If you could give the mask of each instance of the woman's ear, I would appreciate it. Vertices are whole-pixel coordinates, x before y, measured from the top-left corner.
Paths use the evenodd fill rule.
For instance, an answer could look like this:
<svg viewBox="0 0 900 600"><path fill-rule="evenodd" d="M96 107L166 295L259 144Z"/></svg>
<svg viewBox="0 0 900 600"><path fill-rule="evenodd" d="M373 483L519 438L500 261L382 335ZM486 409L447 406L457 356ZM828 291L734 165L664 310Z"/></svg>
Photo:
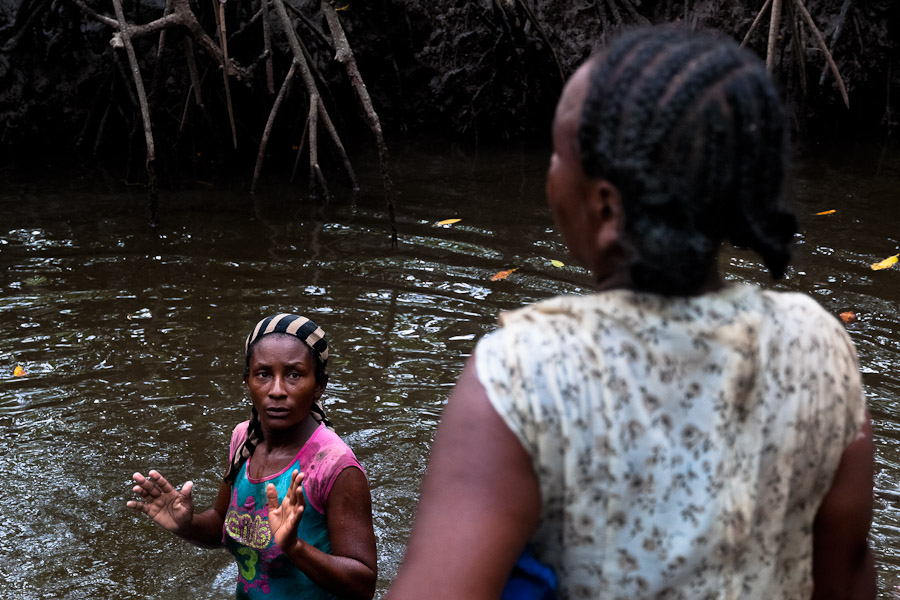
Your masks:
<svg viewBox="0 0 900 600"><path fill-rule="evenodd" d="M621 235L624 230L624 213L621 195L617 187L605 179L588 181L586 195L587 213L594 236L597 251L606 255L608 250L619 243Z"/></svg>
<svg viewBox="0 0 900 600"><path fill-rule="evenodd" d="M319 381L316 382L314 396L318 400L323 394L327 385L328 379L328 375L326 372L322 377L321 382Z"/></svg>
<svg viewBox="0 0 900 600"><path fill-rule="evenodd" d="M618 225L623 216L621 194L615 185L604 179L590 180L587 184L587 207L589 216L596 221L601 222L612 220Z"/></svg>
<svg viewBox="0 0 900 600"><path fill-rule="evenodd" d="M604 179L588 181L586 193L586 211L593 242L593 262L590 266L593 273L599 280L620 281L627 278L627 265L629 261L630 247L625 236L625 216L622 197L618 187Z"/></svg>

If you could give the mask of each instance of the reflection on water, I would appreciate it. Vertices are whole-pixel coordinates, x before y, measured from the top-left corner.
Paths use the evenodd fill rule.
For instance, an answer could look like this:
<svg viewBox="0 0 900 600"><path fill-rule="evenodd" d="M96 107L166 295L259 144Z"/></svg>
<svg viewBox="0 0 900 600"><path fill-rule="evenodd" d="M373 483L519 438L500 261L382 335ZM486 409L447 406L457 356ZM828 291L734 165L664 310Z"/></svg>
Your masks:
<svg viewBox="0 0 900 600"><path fill-rule="evenodd" d="M412 142L396 148L401 248L390 249L374 160L366 188L376 191L354 206L341 199L322 209L297 199L300 191L272 184L253 199L228 181L162 195L162 227L149 231L142 194L90 172L49 176L44 171L1 173L0 206L0 465L6 484L0 499L0 544L6 557L0 564L7 598L154 598L179 594L198 599L229 597L236 577L228 554L195 549L126 510L133 471L158 468L175 481L195 480L197 506L211 505L224 469L231 427L247 415L241 384L243 336L262 315L286 310L309 314L329 332L334 350L326 404L339 432L355 450L371 478L380 561L380 594L397 571L416 502L417 489L442 405L476 339L492 328L497 312L560 293L585 293L591 288L587 273L571 265L543 204L544 150L473 151ZM873 535L883 588L900 582L900 425L893 405L900 389L893 367L900 362L897 307L900 268L874 273L868 265L898 251L900 160L855 152L853 162L807 159L798 168L793 192L803 231L791 275L776 287L812 293L833 315L851 309L860 319L847 326L856 343L879 439L877 512ZM765 281L758 259L731 249L721 259L730 280ZM507 280L490 281L495 272L518 268ZM447 217L463 219L450 227L434 226ZM21 378L11 374L18 363L29 372ZM835 215L813 216L830 208Z"/></svg>

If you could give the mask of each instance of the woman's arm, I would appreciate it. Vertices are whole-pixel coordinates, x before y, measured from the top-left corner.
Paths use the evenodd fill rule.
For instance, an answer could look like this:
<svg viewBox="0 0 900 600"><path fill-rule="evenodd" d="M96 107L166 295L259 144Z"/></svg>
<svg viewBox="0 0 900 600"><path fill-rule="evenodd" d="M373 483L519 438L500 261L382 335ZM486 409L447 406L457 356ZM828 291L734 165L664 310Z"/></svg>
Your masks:
<svg viewBox="0 0 900 600"><path fill-rule="evenodd" d="M223 524L231 489L229 485L223 482L220 488L214 508L195 514L193 508L192 492L193 482L187 481L179 491L157 471L151 470L146 477L139 473L133 475L136 484L132 490L141 497L141 501L128 501L125 505L147 515L161 526L197 546L211 548L221 546Z"/></svg>
<svg viewBox="0 0 900 600"><path fill-rule="evenodd" d="M873 557L867 541L872 515L874 445L871 423L867 412L860 434L845 450L830 489L817 512L813 530L814 556L813 572L814 580L813 600L837 599L870 600L876 597L876 581Z"/></svg>
<svg viewBox="0 0 900 600"><path fill-rule="evenodd" d="M298 538L296 534L305 507L301 485L303 476L294 470L289 488L280 505L274 485L268 485L269 521L276 542L299 569L321 588L342 598L370 600L374 595L377 575L376 546L372 518L371 497L366 478L360 469L349 467L340 472L326 500L325 511L332 553L327 554Z"/></svg>
<svg viewBox="0 0 900 600"><path fill-rule="evenodd" d="M540 509L539 485L529 456L517 438L491 405L484 388L477 377L473 354L463 371L450 398L437 431L408 548L398 576L385 600L497 599L537 523Z"/></svg>

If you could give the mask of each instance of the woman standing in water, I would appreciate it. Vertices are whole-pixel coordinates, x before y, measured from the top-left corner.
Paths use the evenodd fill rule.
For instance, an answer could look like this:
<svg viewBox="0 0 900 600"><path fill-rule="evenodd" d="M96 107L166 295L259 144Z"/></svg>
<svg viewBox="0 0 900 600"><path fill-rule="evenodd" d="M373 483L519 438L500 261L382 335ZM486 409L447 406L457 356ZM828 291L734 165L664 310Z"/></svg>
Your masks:
<svg viewBox="0 0 900 600"><path fill-rule="evenodd" d="M407 554L388 599L498 598L523 547L556 572L560 598L875 598L874 569L867 541L872 509L873 442L854 347L840 323L807 296L723 282L716 262L723 240L756 251L775 279L785 271L796 221L780 203L788 153L784 110L761 61L729 40L673 27L652 27L626 32L581 68L568 81L556 110L547 191L549 204L571 254L594 274L596 294L558 297L500 316L500 329L482 338L452 393L438 429Z"/></svg>
<svg viewBox="0 0 900 600"><path fill-rule="evenodd" d="M148 478L136 472L134 491L143 501L128 501L127 506L144 513L166 529L201 547L226 546L234 555L240 572L235 596L239 599L286 599L373 598L377 569L370 494L365 474L349 447L327 427L320 401L327 383L328 348L324 331L306 317L282 314L261 320L247 338L244 380L253 405L251 419L234 428L228 468L213 509L194 514L190 481L177 491L160 473L150 470Z"/></svg>

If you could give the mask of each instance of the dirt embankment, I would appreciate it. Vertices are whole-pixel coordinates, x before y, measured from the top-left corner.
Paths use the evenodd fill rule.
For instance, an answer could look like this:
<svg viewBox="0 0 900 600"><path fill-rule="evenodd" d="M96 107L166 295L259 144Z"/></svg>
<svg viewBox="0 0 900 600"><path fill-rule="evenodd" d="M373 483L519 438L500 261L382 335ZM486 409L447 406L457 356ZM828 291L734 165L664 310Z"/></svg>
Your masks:
<svg viewBox="0 0 900 600"><path fill-rule="evenodd" d="M687 4L676 1L595 0L591 2L499 0L443 2L437 15L433 3L411 0L389 8L384 22L391 34L374 45L389 48L381 62L373 61L370 71L379 72L391 82L381 90L405 89L401 98L382 98L382 104L392 106L391 116L412 127L433 125L474 135L509 136L546 131L547 120L560 90L560 71L567 75L609 35L624 26L647 21L654 23L680 21L695 26L716 28L741 41L765 2L761 1L699 0ZM827 42L847 88L851 108L847 110L830 71L820 80L826 61L802 15L796 15L803 27L793 30L790 10L784 9L774 57L774 73L790 103L797 125L810 136L820 132L882 132L900 122L900 4L891 0L851 1L843 20L839 21L845 0L806 0L805 4ZM747 45L765 57L769 22L768 10ZM838 22L842 24L836 41L832 42Z"/></svg>
<svg viewBox="0 0 900 600"><path fill-rule="evenodd" d="M714 27L740 40L749 30L764 1L696 0L692 2L635 0L389 0L376 2L353 1L339 11L364 79L388 134L427 129L476 139L544 136L564 78L615 30L638 23L681 21L695 26ZM0 0L0 152L53 151L122 155L127 148L133 155L143 153L141 115L126 57L109 46L112 28L87 15L73 0ZM804 0L809 12L828 43L847 89L851 108L846 108L830 71L821 76L826 63L812 30L796 9L785 10L773 57L774 69L802 135L869 132L884 135L900 123L900 4L891 0ZM191 84L182 29L170 29L169 43L159 52L157 34L134 41L150 99L160 160L222 160L232 153L232 136L239 138L239 147L255 154L277 90L292 60L289 46L282 32L270 28L275 86L271 93L266 85L262 19L252 20L260 5L257 0L243 4L227 2L229 55L249 69L247 79L232 84L230 97L236 132L231 131L221 72L214 60L196 51L204 103L199 110L190 107ZM293 20L340 131L366 128L347 75L333 59L334 48L317 0L295 0ZM298 145L306 122L307 100L298 84L284 98L287 107L276 122L270 154ZM161 16L162 7L134 2L125 3L125 12L132 23L145 23ZM770 17L765 15L747 45L765 56ZM216 36L215 13L197 15L210 37ZM86 2L102 15L114 15L109 2Z"/></svg>

